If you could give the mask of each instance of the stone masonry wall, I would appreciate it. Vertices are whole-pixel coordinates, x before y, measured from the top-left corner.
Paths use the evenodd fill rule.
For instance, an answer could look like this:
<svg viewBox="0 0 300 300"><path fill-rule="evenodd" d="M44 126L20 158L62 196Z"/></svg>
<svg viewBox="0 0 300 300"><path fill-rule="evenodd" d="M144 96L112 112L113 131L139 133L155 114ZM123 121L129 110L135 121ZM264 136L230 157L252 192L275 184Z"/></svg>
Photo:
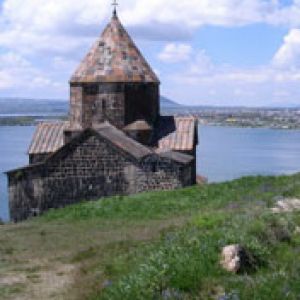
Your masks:
<svg viewBox="0 0 300 300"><path fill-rule="evenodd" d="M32 216L39 214L39 195L37 194L43 186L42 181L42 171L39 167L35 167L17 171L13 173L8 174L9 198L9 207L12 220L17 222L25 219Z"/></svg>
<svg viewBox="0 0 300 300"><path fill-rule="evenodd" d="M40 163L45 161L47 157L48 157L52 154L51 153L47 153L45 154L30 154L29 157L29 163L32 164Z"/></svg>
<svg viewBox="0 0 300 300"><path fill-rule="evenodd" d="M118 128L123 128L125 123L124 122L124 95L121 93L116 93L114 94L105 94L89 95L85 95L84 100L85 98L84 107L85 111L84 118L85 128L89 128L93 127L95 128L99 125L106 121L110 122L112 124Z"/></svg>
<svg viewBox="0 0 300 300"><path fill-rule="evenodd" d="M191 181L190 166L184 166L168 159L159 157L159 158L155 155L147 157L143 160L136 171L136 193L152 190L170 190L183 187L189 185ZM187 173L184 173L184 170L187 170Z"/></svg>
<svg viewBox="0 0 300 300"><path fill-rule="evenodd" d="M95 127L105 121L108 121L115 126L120 129L136 120L143 119L147 120L150 124L154 124L159 114L159 87L157 84L135 83L101 83L97 84L72 84L71 89L70 112L71 128L76 129L81 128L83 129Z"/></svg>
<svg viewBox="0 0 300 300"><path fill-rule="evenodd" d="M69 116L71 128L76 129L82 129L82 115L83 95L83 87L79 86L72 85L70 89L70 111Z"/></svg>
<svg viewBox="0 0 300 300"><path fill-rule="evenodd" d="M191 184L191 165L184 166L173 161L153 155L139 162L104 139L92 135L85 137L85 141L78 139L66 146L49 160L46 164L10 173L9 178L10 207L12 220L18 221L42 212L52 208L57 208L81 201L97 199L107 196L133 194L145 191L180 188Z"/></svg>
<svg viewBox="0 0 300 300"><path fill-rule="evenodd" d="M131 84L129 83L125 85L125 121L126 125L138 120L142 119L148 121L152 125L154 125L160 113L159 86L156 84L151 83L135 84Z"/></svg>

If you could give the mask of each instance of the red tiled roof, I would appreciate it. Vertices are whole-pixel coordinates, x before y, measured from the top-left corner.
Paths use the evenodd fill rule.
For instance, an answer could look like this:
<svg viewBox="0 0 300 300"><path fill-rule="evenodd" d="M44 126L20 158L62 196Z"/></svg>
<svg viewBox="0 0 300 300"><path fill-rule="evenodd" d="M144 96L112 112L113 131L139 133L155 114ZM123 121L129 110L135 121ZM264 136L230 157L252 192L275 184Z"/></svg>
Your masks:
<svg viewBox="0 0 300 300"><path fill-rule="evenodd" d="M46 122L41 122L37 127L30 146L28 152L30 154L40 154L53 153L63 146L64 142L64 138L63 133L64 129L67 127L68 122L58 122L54 123Z"/></svg>
<svg viewBox="0 0 300 300"><path fill-rule="evenodd" d="M197 141L197 119L190 117L162 117L159 126L156 130L156 141L158 148L158 152L166 152L170 150L175 151L192 151ZM42 122L37 127L32 142L29 148L29 154L39 154L54 153L64 145L64 131L68 126L68 122ZM123 132L108 124L104 123L103 126L94 129L100 134L105 137L113 143L124 150L139 158L152 153L152 151L147 147L126 136Z"/></svg>
<svg viewBox="0 0 300 300"><path fill-rule="evenodd" d="M116 15L115 15L105 29L101 36L96 42L78 67L71 79L71 83L88 83L111 82L150 82L159 83L159 80L124 28Z"/></svg>
<svg viewBox="0 0 300 300"><path fill-rule="evenodd" d="M59 122L53 123L47 122L43 122L38 125L35 132L32 142L29 149L29 154L40 154L53 153L60 149L64 144L64 131L68 126L68 122ZM152 153L150 149L143 145L128 137L121 131L117 129L109 123L103 123L102 125L94 129L93 130L123 150L129 153L137 158L143 157Z"/></svg>
<svg viewBox="0 0 300 300"><path fill-rule="evenodd" d="M157 145L159 149L168 149L176 151L188 151L192 150L197 142L197 120L192 117L161 117L160 125L158 130Z"/></svg>

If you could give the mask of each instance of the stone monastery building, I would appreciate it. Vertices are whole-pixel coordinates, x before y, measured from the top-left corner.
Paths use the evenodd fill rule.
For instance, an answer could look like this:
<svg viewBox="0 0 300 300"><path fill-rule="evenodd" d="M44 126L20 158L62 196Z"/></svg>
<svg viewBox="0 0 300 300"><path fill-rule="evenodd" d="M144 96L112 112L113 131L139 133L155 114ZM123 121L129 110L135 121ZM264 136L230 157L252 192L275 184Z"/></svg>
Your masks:
<svg viewBox="0 0 300 300"><path fill-rule="evenodd" d="M19 221L41 213L51 208L57 208L81 201L98 199L106 196L134 194L145 191L179 188L195 184L196 178L197 121L191 117L160 117L160 105L159 80L134 43L120 22L115 10L112 19L79 66L70 81L70 112L68 121L52 123L44 122L38 125L29 150L29 166L8 172L10 213L12 221Z"/></svg>

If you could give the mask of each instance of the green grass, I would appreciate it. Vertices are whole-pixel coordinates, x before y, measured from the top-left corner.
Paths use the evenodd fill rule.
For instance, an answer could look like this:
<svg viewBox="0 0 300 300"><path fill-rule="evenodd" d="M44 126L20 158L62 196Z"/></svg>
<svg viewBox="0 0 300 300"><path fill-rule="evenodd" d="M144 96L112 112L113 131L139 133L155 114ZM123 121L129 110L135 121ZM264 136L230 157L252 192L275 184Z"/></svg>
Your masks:
<svg viewBox="0 0 300 300"><path fill-rule="evenodd" d="M4 299L10 297L23 291L24 291L24 285L22 284L15 284L13 285L1 287L0 285L0 299Z"/></svg>
<svg viewBox="0 0 300 300"><path fill-rule="evenodd" d="M236 214L228 212L228 214L213 216L211 220L200 215L198 220L195 216L191 222L178 231L165 235L161 240L160 244L155 246L146 257L141 258L139 263L126 274L121 277L109 288L98 295L93 299L119 299L121 294L123 299L162 299L163 292L169 290L177 291L182 299L213 299L216 285L222 288L224 294L235 294L241 299L299 299L300 293L300 287L298 283L300 278L300 260L299 253L300 241L299 236L294 236L295 227L300 225L300 218L298 214L279 217L268 212L260 215L256 212L251 212ZM243 274L237 275L231 275L222 270L219 265L219 254L223 246L235 243L243 245L251 254L253 258L253 266Z"/></svg>
<svg viewBox="0 0 300 300"><path fill-rule="evenodd" d="M123 197L107 198L97 202L86 202L66 208L62 210L52 210L41 219L47 222L52 221L72 221L77 222L94 219L111 220L142 221L142 220L161 219L172 216L177 216L185 214L190 214L197 210L206 211L223 208L225 204L236 206L251 206L255 203L260 201L267 205L271 203L274 196L286 196L291 193L300 196L300 175L290 177L255 177L243 178L232 182L219 184L214 184L201 187L199 186L179 190L164 192L145 193L129 197Z"/></svg>
<svg viewBox="0 0 300 300"><path fill-rule="evenodd" d="M167 192L146 193L129 197L115 197L92 202L85 202L58 210L53 210L41 217L20 224L0 226L0 274L25 274L28 278L26 289L19 292L26 299L102 299L138 299L300 299L300 234L296 232L300 224L300 212L280 214L272 214L270 210L278 199L285 197L300 197L300 174L292 176L244 178L226 183L192 187L186 189ZM219 262L222 246L237 243L243 245L251 255L251 264L239 274L230 274L221 269ZM30 280L37 278L43 283L43 271L60 276L69 275L70 283L60 289L55 289L55 295L47 295L35 292ZM5 286L6 300L14 297L16 291ZM75 271L70 274L66 271L62 271L61 266L74 266Z"/></svg>

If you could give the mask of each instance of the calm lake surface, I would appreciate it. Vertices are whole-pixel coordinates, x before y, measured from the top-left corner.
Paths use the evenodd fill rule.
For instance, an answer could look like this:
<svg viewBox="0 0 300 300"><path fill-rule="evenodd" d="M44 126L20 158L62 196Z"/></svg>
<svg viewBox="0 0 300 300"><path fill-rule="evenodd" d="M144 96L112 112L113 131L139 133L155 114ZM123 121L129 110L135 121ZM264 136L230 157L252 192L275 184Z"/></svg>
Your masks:
<svg viewBox="0 0 300 300"><path fill-rule="evenodd" d="M289 174L300 172L300 130L291 131L264 129L253 129L241 128L219 127L201 126L199 132L198 163L197 167L198 173L207 177L210 182L217 182L229 180L249 175L270 175ZM3 172L26 165L28 160L26 153L34 131L34 127L0 127L0 195L0 218L8 221L7 184L6 177Z"/></svg>

